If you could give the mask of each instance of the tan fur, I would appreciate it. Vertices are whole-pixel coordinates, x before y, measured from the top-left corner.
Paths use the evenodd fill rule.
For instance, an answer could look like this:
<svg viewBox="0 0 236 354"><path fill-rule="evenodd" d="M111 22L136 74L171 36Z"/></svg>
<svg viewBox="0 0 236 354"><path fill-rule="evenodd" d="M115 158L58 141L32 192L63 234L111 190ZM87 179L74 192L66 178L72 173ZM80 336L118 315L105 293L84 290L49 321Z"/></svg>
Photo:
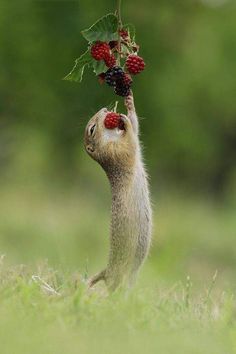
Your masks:
<svg viewBox="0 0 236 354"><path fill-rule="evenodd" d="M151 238L152 216L147 179L147 175L143 165L140 144L138 134L138 120L136 114L132 95L126 99L127 112L127 116L122 115L122 119L124 123L125 130L109 130L104 127L104 120L108 109L101 109L89 122L86 128L84 141L86 150L91 157L100 164L106 173L110 182L112 195L111 220L110 252L107 268L100 273L94 276L90 281L91 286L103 279L111 292L121 286L131 286L135 281L139 269L146 257L150 246ZM91 128L96 125L93 134L91 134Z"/></svg>

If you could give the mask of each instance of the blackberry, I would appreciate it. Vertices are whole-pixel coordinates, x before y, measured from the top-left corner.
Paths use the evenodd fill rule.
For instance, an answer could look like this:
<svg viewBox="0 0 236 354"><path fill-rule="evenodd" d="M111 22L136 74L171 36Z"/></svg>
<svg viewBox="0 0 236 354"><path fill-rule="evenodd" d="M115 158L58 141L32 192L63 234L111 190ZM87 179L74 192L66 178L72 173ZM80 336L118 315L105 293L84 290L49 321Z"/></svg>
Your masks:
<svg viewBox="0 0 236 354"><path fill-rule="evenodd" d="M126 84L125 85L122 81L122 83L117 83L117 84L114 89L115 94L123 97L127 97L130 93L130 85Z"/></svg>
<svg viewBox="0 0 236 354"><path fill-rule="evenodd" d="M110 86L115 86L116 82L113 77L111 71L113 69L109 69L106 73L105 75L105 79L106 83Z"/></svg>
<svg viewBox="0 0 236 354"><path fill-rule="evenodd" d="M122 68L118 66L115 66L115 67L108 69L106 73L105 79L106 83L110 86L115 86L117 81L122 79L123 78L125 73L124 72Z"/></svg>

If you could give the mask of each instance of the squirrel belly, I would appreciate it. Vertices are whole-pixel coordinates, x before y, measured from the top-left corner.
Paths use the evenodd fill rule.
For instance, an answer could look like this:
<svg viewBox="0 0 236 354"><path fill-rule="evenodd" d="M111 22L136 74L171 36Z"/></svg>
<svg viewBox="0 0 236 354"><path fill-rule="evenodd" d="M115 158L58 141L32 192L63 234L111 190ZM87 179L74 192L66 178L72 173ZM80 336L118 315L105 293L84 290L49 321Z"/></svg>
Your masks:
<svg viewBox="0 0 236 354"><path fill-rule="evenodd" d="M134 282L140 267L147 256L151 241L151 231L152 215L149 197L148 183L146 173L141 158L140 152L138 150L134 165L128 170L118 171L117 175L108 175L111 184L112 196L111 221L111 232L109 261L106 271L105 278L108 288L112 290L121 285L127 283L131 286Z"/></svg>

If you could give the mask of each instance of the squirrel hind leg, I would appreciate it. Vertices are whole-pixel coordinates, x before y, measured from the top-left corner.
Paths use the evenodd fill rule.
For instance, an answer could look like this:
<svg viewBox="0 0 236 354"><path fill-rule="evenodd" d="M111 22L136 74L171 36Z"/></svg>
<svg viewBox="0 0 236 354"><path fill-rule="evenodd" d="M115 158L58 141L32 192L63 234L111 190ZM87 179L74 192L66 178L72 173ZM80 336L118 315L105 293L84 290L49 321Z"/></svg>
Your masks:
<svg viewBox="0 0 236 354"><path fill-rule="evenodd" d="M119 271L119 270L114 271L116 272L108 272L107 276L105 280L106 285L109 292L110 293L121 290L124 288L125 288L126 281L126 277L124 273Z"/></svg>
<svg viewBox="0 0 236 354"><path fill-rule="evenodd" d="M100 272L94 276L89 279L88 283L88 287L90 288L92 287L97 283L102 280L106 281L105 280L106 270L104 270Z"/></svg>

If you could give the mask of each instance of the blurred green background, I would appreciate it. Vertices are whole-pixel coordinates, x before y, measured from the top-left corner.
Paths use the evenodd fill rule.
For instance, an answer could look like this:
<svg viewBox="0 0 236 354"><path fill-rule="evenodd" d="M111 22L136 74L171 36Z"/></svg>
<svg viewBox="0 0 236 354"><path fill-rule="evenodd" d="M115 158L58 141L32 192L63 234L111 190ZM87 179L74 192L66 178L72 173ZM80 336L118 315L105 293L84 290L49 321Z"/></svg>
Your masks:
<svg viewBox="0 0 236 354"><path fill-rule="evenodd" d="M141 278L144 283L183 280L189 274L195 283L203 284L209 281L217 268L219 272L219 284L223 283L230 287L235 286L236 246L235 232L236 180L236 53L235 37L236 29L235 1L219 0L146 0L122 1L123 22L134 23L137 30L137 41L141 46L140 55L144 56L147 66L145 72L135 78L133 89L138 113L141 118L141 130L146 164L151 177L152 198L154 207L154 238L152 251ZM71 69L75 60L86 48L86 42L79 33L106 13L114 11L115 1L102 0L95 3L91 0L65 1L0 1L0 251L10 263L35 263L39 260L47 258L50 264L68 269L76 269L90 274L104 266L108 250L110 193L107 180L100 167L87 156L83 148L83 135L86 122L100 108L108 105L116 99L109 87L100 86L92 72L86 71L82 85L61 80ZM125 111L121 100L118 111Z"/></svg>

